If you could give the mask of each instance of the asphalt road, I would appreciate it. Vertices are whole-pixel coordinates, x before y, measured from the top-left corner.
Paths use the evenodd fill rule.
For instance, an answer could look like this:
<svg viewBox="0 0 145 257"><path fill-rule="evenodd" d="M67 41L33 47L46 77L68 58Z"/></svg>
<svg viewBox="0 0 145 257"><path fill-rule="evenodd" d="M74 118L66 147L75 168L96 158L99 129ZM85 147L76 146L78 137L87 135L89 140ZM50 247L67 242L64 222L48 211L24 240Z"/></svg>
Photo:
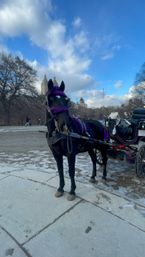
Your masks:
<svg viewBox="0 0 145 257"><path fill-rule="evenodd" d="M34 150L48 150L48 146L46 140L45 133L41 132L46 130L46 128L42 126L35 126L31 127L17 127L19 128L12 127L6 128L2 127L0 130L0 149L1 153L2 151L7 153L20 152L26 152Z"/></svg>
<svg viewBox="0 0 145 257"><path fill-rule="evenodd" d="M45 166L47 172L48 164L56 170L55 162L53 158L47 143L45 135L46 127L44 126L30 126L28 127L0 127L0 162L9 162L9 160L21 164L21 163L25 164L25 160L27 157L27 163L31 164L34 163L38 166L42 167ZM107 172L108 170L108 179L105 184L101 182L102 172L100 167L98 167L98 171L97 180L96 186L122 195L131 198L131 199L141 201L145 206L145 178L140 179L136 176L135 169L135 165L129 164L124 161L118 161L112 159L108 161ZM89 178L91 174L92 165L89 158L88 153L84 153L77 156L76 169L76 180L81 181L88 183ZM67 171L67 163L65 162L66 173Z"/></svg>

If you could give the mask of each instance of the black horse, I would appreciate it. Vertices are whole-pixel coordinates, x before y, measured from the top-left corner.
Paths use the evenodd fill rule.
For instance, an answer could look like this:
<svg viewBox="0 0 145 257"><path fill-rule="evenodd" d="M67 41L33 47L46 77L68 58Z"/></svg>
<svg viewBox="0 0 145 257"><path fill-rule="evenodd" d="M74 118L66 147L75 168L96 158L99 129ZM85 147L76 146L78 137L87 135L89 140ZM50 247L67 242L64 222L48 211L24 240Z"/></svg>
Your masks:
<svg viewBox="0 0 145 257"><path fill-rule="evenodd" d="M69 111L70 101L64 92L65 86L64 82L62 81L60 86L54 85L51 79L48 82L48 87L46 107L47 111L47 116L46 123L48 131L47 134L47 140L50 148L56 161L59 175L59 186L54 196L58 197L62 196L64 191L63 189L65 184L64 178L63 167L63 156L67 156L68 162L69 174L71 182L71 188L68 196L68 200L73 200L75 197L75 191L76 187L75 180L75 163L76 155L81 152L88 152L91 158L93 166L93 169L91 178L91 182L95 182L96 172L96 164L97 160L96 153L96 148L100 151L102 156L103 174L103 179L106 179L107 151L105 144L98 143L108 139L108 135L106 130L104 126L98 121L88 120L86 121L70 116Z"/></svg>

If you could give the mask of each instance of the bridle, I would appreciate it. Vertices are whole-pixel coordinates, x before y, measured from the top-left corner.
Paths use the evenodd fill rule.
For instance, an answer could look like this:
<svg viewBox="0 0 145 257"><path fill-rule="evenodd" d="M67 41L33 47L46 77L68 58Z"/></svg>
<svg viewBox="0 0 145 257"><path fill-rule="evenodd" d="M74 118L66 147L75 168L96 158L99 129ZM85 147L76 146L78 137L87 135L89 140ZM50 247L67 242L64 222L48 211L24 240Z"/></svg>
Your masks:
<svg viewBox="0 0 145 257"><path fill-rule="evenodd" d="M52 119L54 119L55 124L58 130L58 126L57 122L58 123L56 118L58 114L63 113L67 113L68 115L69 111L68 100L68 98L65 93L58 88L59 87L54 87L50 93L47 92L46 94L47 98L46 104L46 108ZM54 97L59 100L58 103L58 105L54 106L52 105L51 107L51 97ZM66 103L64 102L65 100L66 102Z"/></svg>
<svg viewBox="0 0 145 257"><path fill-rule="evenodd" d="M49 104L48 100L47 103L46 108L50 115L53 120L54 120L55 126L57 133L63 134L64 137L64 133L67 141L67 152L71 154L73 150L72 139L70 132L71 132L66 124L63 127L63 131L61 131L58 125L58 122L56 118L58 114L63 113L67 113L69 116L69 106L62 105L54 106L50 107ZM48 98L52 96L59 97L57 98L63 97L68 99L64 92L57 90L54 91L50 93L50 95L47 94L47 95Z"/></svg>

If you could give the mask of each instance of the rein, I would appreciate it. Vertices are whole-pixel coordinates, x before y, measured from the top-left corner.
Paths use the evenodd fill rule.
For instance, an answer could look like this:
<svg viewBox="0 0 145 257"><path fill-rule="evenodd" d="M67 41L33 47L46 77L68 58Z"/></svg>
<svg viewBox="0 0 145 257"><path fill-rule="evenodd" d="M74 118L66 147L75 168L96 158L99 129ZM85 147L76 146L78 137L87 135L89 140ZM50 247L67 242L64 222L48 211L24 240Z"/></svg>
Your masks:
<svg viewBox="0 0 145 257"><path fill-rule="evenodd" d="M71 154L73 149L72 141L72 137L71 137L70 133L68 133L66 134L67 138L67 149L69 154Z"/></svg>
<svg viewBox="0 0 145 257"><path fill-rule="evenodd" d="M91 137L85 136L83 136L77 133L73 132L59 132L59 133L68 137L76 138L78 139L82 139L87 141L91 143L95 143L106 146L112 146L112 144L102 140L98 140Z"/></svg>

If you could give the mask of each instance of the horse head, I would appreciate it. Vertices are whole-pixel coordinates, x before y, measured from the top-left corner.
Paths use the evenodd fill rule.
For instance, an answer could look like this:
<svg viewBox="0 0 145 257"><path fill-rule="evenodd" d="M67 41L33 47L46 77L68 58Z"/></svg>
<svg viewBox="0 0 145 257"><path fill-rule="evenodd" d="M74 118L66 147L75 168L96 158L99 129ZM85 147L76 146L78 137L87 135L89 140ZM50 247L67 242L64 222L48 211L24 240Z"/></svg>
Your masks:
<svg viewBox="0 0 145 257"><path fill-rule="evenodd" d="M48 82L47 101L47 102L51 115L54 119L56 126L57 130L62 132L68 130L69 118L69 111L70 101L69 99L64 92L65 88L65 85L63 81L61 82L60 86L54 84L54 83L51 78Z"/></svg>

